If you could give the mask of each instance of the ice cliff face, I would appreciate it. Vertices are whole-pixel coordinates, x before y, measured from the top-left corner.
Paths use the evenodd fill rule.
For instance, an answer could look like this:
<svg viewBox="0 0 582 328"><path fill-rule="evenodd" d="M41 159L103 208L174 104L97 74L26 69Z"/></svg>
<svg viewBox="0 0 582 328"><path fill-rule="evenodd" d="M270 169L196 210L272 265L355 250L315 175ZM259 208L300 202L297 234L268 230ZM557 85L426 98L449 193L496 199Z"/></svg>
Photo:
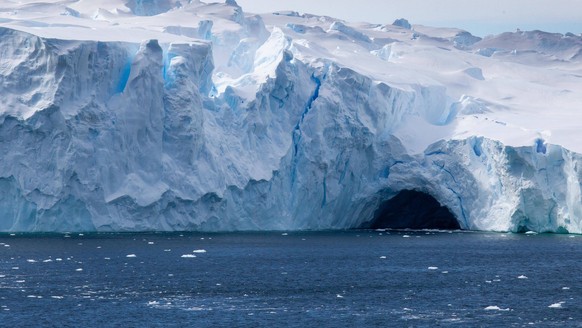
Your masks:
<svg viewBox="0 0 582 328"><path fill-rule="evenodd" d="M353 25L326 17L283 13L260 16L245 14L233 0L221 5L196 2L149 1L111 2L116 8L99 8L77 2L45 4L64 24L56 25L34 15L36 7L14 7L12 16L0 18L0 231L268 230L287 229L342 229L364 226L383 203L406 189L426 193L448 208L462 228L480 230L582 232L581 154L578 107L581 93L580 37L527 32L508 33L482 40L463 31L386 25ZM140 24L149 26L146 33L134 27L138 15ZM40 33L33 26L45 26Z"/></svg>

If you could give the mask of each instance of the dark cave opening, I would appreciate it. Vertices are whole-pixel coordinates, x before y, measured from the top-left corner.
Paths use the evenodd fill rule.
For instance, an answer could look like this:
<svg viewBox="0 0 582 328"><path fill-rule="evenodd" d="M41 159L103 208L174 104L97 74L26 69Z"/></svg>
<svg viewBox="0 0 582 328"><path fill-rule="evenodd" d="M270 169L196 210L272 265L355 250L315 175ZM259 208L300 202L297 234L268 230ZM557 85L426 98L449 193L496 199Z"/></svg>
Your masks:
<svg viewBox="0 0 582 328"><path fill-rule="evenodd" d="M429 229L452 230L459 230L461 228L457 220L447 207L442 206L435 198L428 194L419 191L411 190L403 190L394 197L382 203L376 211L373 220L362 228L377 229Z"/></svg>

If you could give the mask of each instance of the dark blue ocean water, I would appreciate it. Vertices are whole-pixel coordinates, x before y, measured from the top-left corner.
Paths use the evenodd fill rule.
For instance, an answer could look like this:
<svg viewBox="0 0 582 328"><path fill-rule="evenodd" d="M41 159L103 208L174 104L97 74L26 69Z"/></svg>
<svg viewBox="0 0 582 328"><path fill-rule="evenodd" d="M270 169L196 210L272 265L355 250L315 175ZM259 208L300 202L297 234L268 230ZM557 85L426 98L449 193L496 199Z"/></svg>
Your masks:
<svg viewBox="0 0 582 328"><path fill-rule="evenodd" d="M353 231L317 233L146 234L0 235L0 327L286 327L352 327L369 326L420 327L449 326L582 327L582 236L556 235L531 235L455 232L406 232Z"/></svg>

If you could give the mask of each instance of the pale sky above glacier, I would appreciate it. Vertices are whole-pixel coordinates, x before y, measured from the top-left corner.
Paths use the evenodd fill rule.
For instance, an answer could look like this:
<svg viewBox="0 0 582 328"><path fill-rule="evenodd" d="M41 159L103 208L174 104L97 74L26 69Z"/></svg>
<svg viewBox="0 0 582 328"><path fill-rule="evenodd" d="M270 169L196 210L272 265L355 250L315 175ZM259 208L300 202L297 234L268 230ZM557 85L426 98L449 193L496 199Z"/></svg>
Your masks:
<svg viewBox="0 0 582 328"><path fill-rule="evenodd" d="M509 31L514 31L518 28L525 30L539 29L550 32L564 32L582 33L582 0L462 0L442 0L436 1L424 0L288 0L236 0L248 12L263 13L281 10L292 10L330 16L352 21L363 21L375 23L390 23L397 18L406 18L413 24L418 24L441 27L455 27L462 28L481 36Z"/></svg>

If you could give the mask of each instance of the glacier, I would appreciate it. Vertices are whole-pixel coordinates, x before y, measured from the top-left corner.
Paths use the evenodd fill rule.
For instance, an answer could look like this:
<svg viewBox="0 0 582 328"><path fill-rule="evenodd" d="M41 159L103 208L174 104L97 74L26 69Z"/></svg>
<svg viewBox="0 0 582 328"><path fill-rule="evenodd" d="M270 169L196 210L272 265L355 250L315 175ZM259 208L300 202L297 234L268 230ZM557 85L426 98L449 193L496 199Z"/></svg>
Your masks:
<svg viewBox="0 0 582 328"><path fill-rule="evenodd" d="M403 192L415 191L429 195L452 214L462 229L490 231L582 233L582 111L582 36L521 30L480 38L458 29L426 27L398 19L394 24L351 23L324 16L284 12L257 15L246 13L236 2L206 3L199 1L64 0L0 4L0 232L109 231L211 231L348 229L368 226L381 206Z"/></svg>

